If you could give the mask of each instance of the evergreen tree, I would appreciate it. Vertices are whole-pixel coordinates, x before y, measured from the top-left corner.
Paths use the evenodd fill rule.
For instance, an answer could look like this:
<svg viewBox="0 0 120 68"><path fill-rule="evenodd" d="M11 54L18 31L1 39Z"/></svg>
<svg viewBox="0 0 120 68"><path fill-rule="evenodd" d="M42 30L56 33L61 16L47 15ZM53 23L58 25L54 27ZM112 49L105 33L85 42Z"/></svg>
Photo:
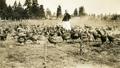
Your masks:
<svg viewBox="0 0 120 68"><path fill-rule="evenodd" d="M60 4L57 9L57 18L62 16L62 10Z"/></svg>
<svg viewBox="0 0 120 68"><path fill-rule="evenodd" d="M19 15L16 9L17 9L17 2L15 1L12 7L13 9L13 15L12 20L18 19L17 18Z"/></svg>
<svg viewBox="0 0 120 68"><path fill-rule="evenodd" d="M19 3L18 5L16 1L15 2L13 7L14 11L13 16L13 21L14 19L17 20L24 19L24 10L20 2Z"/></svg>
<svg viewBox="0 0 120 68"><path fill-rule="evenodd" d="M24 6L26 6L25 11L24 9L25 18L27 18L27 19L31 17L32 12L31 11L32 4L32 0L26 0Z"/></svg>
<svg viewBox="0 0 120 68"><path fill-rule="evenodd" d="M43 5L40 5L40 18L45 18L45 14Z"/></svg>
<svg viewBox="0 0 120 68"><path fill-rule="evenodd" d="M78 16L78 12L76 7L74 11L74 16Z"/></svg>
<svg viewBox="0 0 120 68"><path fill-rule="evenodd" d="M11 6L9 5L6 10L6 19L8 20L9 19L13 19L13 10Z"/></svg>
<svg viewBox="0 0 120 68"><path fill-rule="evenodd" d="M37 17L37 19L40 15L40 10L38 5L38 1L37 0L33 0L32 3L31 11L32 15L33 18Z"/></svg>
<svg viewBox="0 0 120 68"><path fill-rule="evenodd" d="M0 10L1 10L7 7L6 2L6 0L0 0Z"/></svg>
<svg viewBox="0 0 120 68"><path fill-rule="evenodd" d="M20 19L24 19L24 9L21 4L20 1L16 9L17 11L20 15Z"/></svg>
<svg viewBox="0 0 120 68"><path fill-rule="evenodd" d="M0 0L0 17L3 19L5 19L5 12L7 7L6 2L6 0Z"/></svg>
<svg viewBox="0 0 120 68"><path fill-rule="evenodd" d="M85 11L83 6L82 5L79 9L79 16L81 16L85 15Z"/></svg>
<svg viewBox="0 0 120 68"><path fill-rule="evenodd" d="M24 13L23 17L24 15L24 19L29 19L31 17L29 12L28 9L24 9L23 15Z"/></svg>

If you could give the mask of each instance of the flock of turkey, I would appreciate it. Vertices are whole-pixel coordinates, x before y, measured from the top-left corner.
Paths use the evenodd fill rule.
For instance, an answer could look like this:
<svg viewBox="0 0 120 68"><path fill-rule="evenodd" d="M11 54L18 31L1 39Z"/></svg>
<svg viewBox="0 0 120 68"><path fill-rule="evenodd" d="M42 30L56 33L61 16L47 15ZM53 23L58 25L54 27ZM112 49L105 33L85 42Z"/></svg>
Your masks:
<svg viewBox="0 0 120 68"><path fill-rule="evenodd" d="M92 42L98 42L98 41L102 44L106 43L104 42L113 43L116 39L116 38L114 34L112 34L112 32L113 28L111 27L104 29L106 28L94 28L91 26L87 26L86 24L83 28L81 27L75 27L71 29L73 30L69 31L68 31L64 29L60 26L50 27L43 27L39 25L32 25L30 26L22 24L17 24L19 25L11 25L13 26L9 25L5 26L1 25L0 30L0 40L3 41L7 40L7 37L10 36L15 40L17 41L15 42L22 43L27 43L25 42L30 41L35 42L40 40L41 38L41 36L43 36L47 38L49 42L54 44L64 42L71 42L71 43L83 41L83 42L87 41Z"/></svg>

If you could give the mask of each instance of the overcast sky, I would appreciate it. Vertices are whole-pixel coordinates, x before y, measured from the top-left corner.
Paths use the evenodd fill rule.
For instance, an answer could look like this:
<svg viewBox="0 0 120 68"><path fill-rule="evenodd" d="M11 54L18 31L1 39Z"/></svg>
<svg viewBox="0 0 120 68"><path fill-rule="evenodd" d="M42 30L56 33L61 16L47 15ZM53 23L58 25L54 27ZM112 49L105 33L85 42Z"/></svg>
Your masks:
<svg viewBox="0 0 120 68"><path fill-rule="evenodd" d="M48 7L52 12L56 12L57 7L59 4L63 7L62 8L63 13L65 9L67 9L69 13L73 13L73 12L75 8L79 8L80 6L84 6L85 8L85 10L86 12L91 14L92 13L99 14L104 13L102 14L108 13L106 14L112 13L116 13L120 14L120 0L38 0L39 2L39 4L43 4L46 9ZM13 5L13 4L15 0L7 0L7 4ZM23 5L25 1L26 0L16 0L18 3L20 1Z"/></svg>

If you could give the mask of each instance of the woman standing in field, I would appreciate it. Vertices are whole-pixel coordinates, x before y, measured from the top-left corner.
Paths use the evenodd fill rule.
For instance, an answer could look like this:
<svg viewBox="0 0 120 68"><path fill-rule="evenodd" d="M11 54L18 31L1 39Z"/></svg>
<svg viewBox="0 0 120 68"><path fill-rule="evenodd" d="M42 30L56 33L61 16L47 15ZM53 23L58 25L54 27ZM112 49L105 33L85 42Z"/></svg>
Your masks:
<svg viewBox="0 0 120 68"><path fill-rule="evenodd" d="M63 21L63 28L67 30L71 30L71 26L70 21L71 17L69 13L65 10L65 12L64 17L62 21Z"/></svg>

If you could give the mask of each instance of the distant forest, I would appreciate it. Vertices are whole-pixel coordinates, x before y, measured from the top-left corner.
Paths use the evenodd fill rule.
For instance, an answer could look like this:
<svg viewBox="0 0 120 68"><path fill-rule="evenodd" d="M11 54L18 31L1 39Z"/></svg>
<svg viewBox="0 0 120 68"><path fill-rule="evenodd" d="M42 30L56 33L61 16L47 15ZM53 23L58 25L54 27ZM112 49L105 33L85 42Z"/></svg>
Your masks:
<svg viewBox="0 0 120 68"><path fill-rule="evenodd" d="M53 16L49 8L45 9L47 10L45 12L44 5L39 5L37 0L26 0L24 4L25 5L21 5L20 1L18 4L15 0L14 5L10 6L11 5L7 6L6 1L7 0L0 0L0 18L3 20L15 20L30 19L44 19L42 18L47 19L49 17ZM78 16L85 15L85 11L83 6L79 7L79 9L78 11L76 7L74 11L73 13L73 16ZM58 18L62 16L63 15L62 12L62 8L59 4L57 8L56 7L57 10L55 14L53 15L57 18Z"/></svg>

